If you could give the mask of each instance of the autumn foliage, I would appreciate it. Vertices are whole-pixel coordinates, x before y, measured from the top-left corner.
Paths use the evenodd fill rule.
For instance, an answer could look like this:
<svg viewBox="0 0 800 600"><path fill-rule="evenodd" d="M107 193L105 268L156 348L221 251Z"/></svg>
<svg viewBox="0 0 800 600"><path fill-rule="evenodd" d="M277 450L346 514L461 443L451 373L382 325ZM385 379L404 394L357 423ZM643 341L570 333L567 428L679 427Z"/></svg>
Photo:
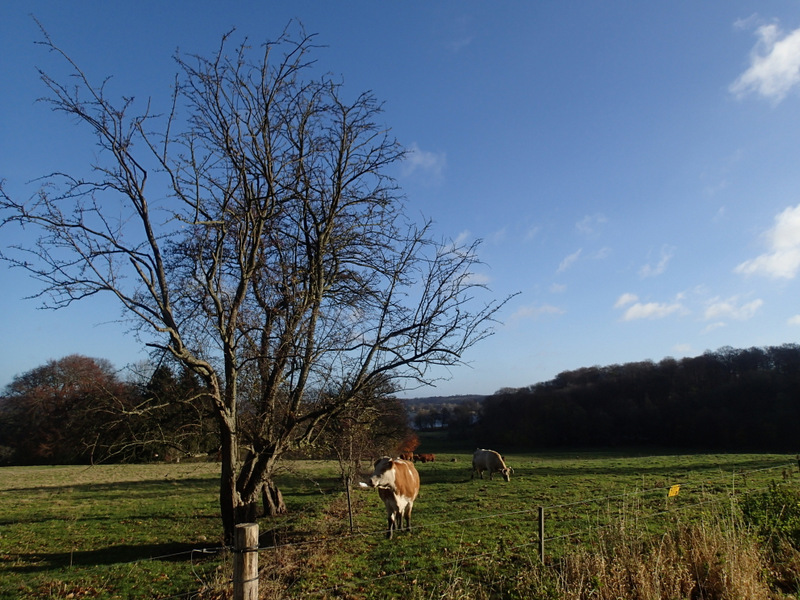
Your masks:
<svg viewBox="0 0 800 600"><path fill-rule="evenodd" d="M108 425L112 419L111 410L114 405L127 403L129 390L117 377L109 362L75 354L52 361L16 377L8 387L0 405L6 458L18 463L71 463L91 459L93 448L102 437L107 444L116 433Z"/></svg>

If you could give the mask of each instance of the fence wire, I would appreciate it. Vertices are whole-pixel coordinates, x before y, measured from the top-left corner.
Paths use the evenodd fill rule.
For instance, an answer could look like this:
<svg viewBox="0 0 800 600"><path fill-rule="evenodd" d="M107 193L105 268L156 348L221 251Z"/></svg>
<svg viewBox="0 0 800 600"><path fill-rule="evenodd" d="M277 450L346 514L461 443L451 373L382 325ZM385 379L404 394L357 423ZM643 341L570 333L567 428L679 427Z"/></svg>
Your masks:
<svg viewBox="0 0 800 600"><path fill-rule="evenodd" d="M533 541L508 545L499 540L501 548L472 554L467 554L446 560L437 560L435 565L410 568L360 579L351 579L345 584L340 584L300 592L302 597L318 596L359 585L424 573L436 569L447 568L527 548L538 546L542 540L538 539L538 531L532 531ZM702 488L708 481L698 482L687 480L675 484L585 499L576 501L542 506L546 515L578 507L658 494L657 501L663 501L666 491L678 484L683 492L685 487L699 486L701 493L711 494ZM734 488L737 476L747 481L747 476L781 469L795 469L798 465L794 463L782 463L777 465L744 471L731 471L734 484L731 492L697 502L675 506L639 517L650 519L685 511L731 499L738 495L750 494L769 489L771 485L743 490ZM195 556L204 558L232 552L232 546L218 546L198 548L120 563L119 566L134 566L138 564L188 557L194 575L203 588L208 588L208 583L196 569ZM258 547L258 553L272 552L287 549L295 549L329 543L340 543L351 539L379 537L386 536L386 528L342 534ZM538 514L540 505L529 508L456 519L440 520L412 526L411 531L435 530L444 527L522 515ZM545 536L544 543L593 535L602 530L614 526L613 521L602 525L595 522L563 534ZM165 600L183 598L201 598L205 590L201 589L161 597ZM263 532L260 537L274 534L274 532Z"/></svg>
<svg viewBox="0 0 800 600"><path fill-rule="evenodd" d="M612 521L601 526L596 522L562 535L546 536L543 541L538 538L538 532L532 532L532 541L512 545L502 544L499 549L460 556L449 560L437 560L435 565L400 570L359 579L350 579L345 583L301 592L301 597L310 597L319 596L360 585L368 584L399 577L408 577L435 570L456 566L505 553L539 546L540 542L552 542L566 539L592 536L605 529L612 528L616 524ZM542 506L546 515L557 509L566 509L615 500L621 500L658 494L657 501L663 501L670 489L675 485L679 485L683 491L686 487L699 486L701 493L712 494L702 488L708 481L685 480L680 483L598 497L572 502ZM649 519L673 515L677 512L687 512L705 505L731 500L737 496L755 493L769 489L774 484L770 484L758 488L738 490L734 487L731 492L697 502L675 506L656 512L638 516L636 520L644 518ZM524 514L539 513L540 505L528 509L516 510L460 519L442 520L410 528L413 532L478 521L497 519ZM791 469L798 465L791 463L782 463L777 465L744 471L731 471L732 478L741 477L746 480L748 475L782 469ZM267 551L310 544L330 543L330 538L316 538L307 541L264 547L259 550ZM355 538L365 538L373 536L385 536L385 529L336 536L336 541Z"/></svg>

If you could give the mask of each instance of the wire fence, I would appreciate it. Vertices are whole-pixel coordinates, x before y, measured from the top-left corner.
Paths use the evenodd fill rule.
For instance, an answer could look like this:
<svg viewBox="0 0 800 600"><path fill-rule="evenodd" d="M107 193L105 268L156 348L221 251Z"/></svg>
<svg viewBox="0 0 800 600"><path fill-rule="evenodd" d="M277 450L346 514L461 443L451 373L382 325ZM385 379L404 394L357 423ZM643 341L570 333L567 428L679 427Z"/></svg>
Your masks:
<svg viewBox="0 0 800 600"><path fill-rule="evenodd" d="M413 531L440 531L444 528L482 521L506 520L513 517L536 515L536 522L545 514L550 516L545 522L554 524L554 529L563 529L568 519L558 521L552 518L556 514L573 516L573 520L582 521L579 527L541 537L531 527L528 541L504 543L502 539L497 539L495 549L463 554L448 560L438 557L434 564L427 564L350 580L345 583L305 590L299 596L306 597L322 597L337 591L369 584L374 585L389 579L415 577L427 572L461 566L467 563L496 558L500 555L528 550L534 551L552 543L570 540L578 542L592 539L605 529L619 526L619 519L633 515L637 521L649 521L689 513L710 505L736 500L739 496L765 491L775 485L775 481L754 487L747 486L747 480L758 474L762 475L782 471L783 481L787 481L787 473L798 467L790 462L746 471L730 472L730 487L720 490L715 482L685 480L669 485L544 506L532 506L526 509L501 512L466 518L440 520L413 527ZM581 519L573 515L579 508L604 505L595 510L592 518ZM344 535L338 539L386 535L384 530ZM324 539L304 541L307 545L325 543ZM284 546L263 547L262 551L271 551ZM678 487L679 492L673 496L668 495ZM555 550L555 554L565 551L562 547ZM742 480L742 485L736 486L737 478ZM615 502L618 519L614 518ZM660 503L664 508L654 509Z"/></svg>
<svg viewBox="0 0 800 600"><path fill-rule="evenodd" d="M390 579L419 577L428 572L460 567L466 564L530 550L531 557L539 558L543 547L548 547L548 556L557 556L572 544L587 542L605 529L619 526L620 520L633 518L635 522L654 522L681 514L688 514L713 504L728 501L734 502L739 496L764 491L778 483L773 474L782 471L782 480L792 482L797 463L782 463L761 468L723 473L721 479L682 480L668 485L628 491L567 502L542 505L532 502L531 507L451 519L428 520L424 523L412 525L411 531L436 536L448 529L461 529L463 542L467 526L483 523L523 522L530 526L511 537L506 529L501 536L486 541L486 529L479 531L483 546L492 548L460 552L451 557L437 556L436 561L417 560L412 556L406 557L409 566L386 572L379 572L350 577L346 582L292 590L293 597L324 597L340 590L377 585ZM222 561L224 572L231 572L233 547L211 545L117 564L134 568L142 563L182 559L187 559L198 583L198 589L159 597L164 599L201 598L220 586L197 568L213 556ZM311 538L259 546L259 556L289 551L298 553L332 544L345 547L352 541L384 538L387 532L384 527L344 533L340 528L332 533ZM261 538L275 537L275 531L262 533ZM291 588L303 585L302 580L287 584Z"/></svg>

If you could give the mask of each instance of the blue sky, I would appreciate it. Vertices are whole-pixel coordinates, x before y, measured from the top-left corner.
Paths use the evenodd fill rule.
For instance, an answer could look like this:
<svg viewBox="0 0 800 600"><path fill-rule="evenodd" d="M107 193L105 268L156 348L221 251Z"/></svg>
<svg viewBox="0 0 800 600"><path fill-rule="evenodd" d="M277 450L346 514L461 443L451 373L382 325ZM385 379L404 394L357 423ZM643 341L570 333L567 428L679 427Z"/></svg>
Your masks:
<svg viewBox="0 0 800 600"><path fill-rule="evenodd" d="M368 89L385 102L385 122L411 153L396 175L407 196L409 213L433 218L437 235L468 241L481 238L482 278L497 297L520 292L504 309L495 334L465 357L472 365L452 371L450 380L417 395L486 394L548 380L565 369L694 355L728 345L739 348L798 342L800 328L800 1L639 2L480 2L468 0L432 2L274 2L140 2L6 0L0 4L0 173L10 194L26 197L36 192L34 178L58 170L80 173L93 158L94 145L74 123L35 101L45 93L35 67L59 74L60 63L33 42L41 38L32 14L95 82L112 74L112 90L165 105L175 68L173 52L210 54L231 27L256 43L277 37L291 18L299 19L324 47L315 54L321 68L340 75L352 95ZM110 359L119 368L143 358L110 299L93 299L55 313L38 309L37 300L23 300L38 289L26 274L0 266L3 286L0 302L0 385L48 360L75 353ZM25 232L3 232L2 245L24 239Z"/></svg>

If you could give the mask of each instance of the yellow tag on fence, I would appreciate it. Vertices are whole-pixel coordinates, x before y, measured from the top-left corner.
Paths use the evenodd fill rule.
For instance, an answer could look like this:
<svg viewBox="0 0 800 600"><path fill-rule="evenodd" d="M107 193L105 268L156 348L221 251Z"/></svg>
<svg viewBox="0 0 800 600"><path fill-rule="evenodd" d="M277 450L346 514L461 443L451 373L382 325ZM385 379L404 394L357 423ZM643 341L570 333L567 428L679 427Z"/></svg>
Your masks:
<svg viewBox="0 0 800 600"><path fill-rule="evenodd" d="M668 493L668 497L671 497L678 496L680 489L680 485L675 485L671 486Z"/></svg>

